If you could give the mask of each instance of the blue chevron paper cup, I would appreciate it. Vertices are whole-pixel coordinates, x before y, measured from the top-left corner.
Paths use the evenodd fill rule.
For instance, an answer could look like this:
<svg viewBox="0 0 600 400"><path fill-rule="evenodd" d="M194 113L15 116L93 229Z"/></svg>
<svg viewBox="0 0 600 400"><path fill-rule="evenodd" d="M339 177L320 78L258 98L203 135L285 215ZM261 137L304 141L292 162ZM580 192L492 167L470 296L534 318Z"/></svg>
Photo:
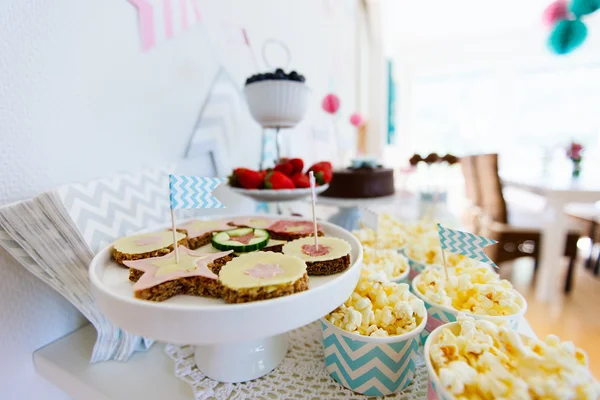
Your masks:
<svg viewBox="0 0 600 400"><path fill-rule="evenodd" d="M424 355L428 377L428 385L427 400L453 400L456 398L444 388L439 379L433 367L430 356L430 346L437 338L441 333L443 329L448 328L452 330L457 335L459 331L459 325L455 323L444 325L444 328L439 327L434 330L429 337L424 346Z"/></svg>
<svg viewBox="0 0 600 400"><path fill-rule="evenodd" d="M406 282L410 284L415 277L425 270L427 264L420 262L409 257L406 251L406 247L403 247L398 251L407 258L410 268L409 274ZM411 289L412 291L412 286Z"/></svg>
<svg viewBox="0 0 600 400"><path fill-rule="evenodd" d="M325 363L327 370L334 380L352 391L369 396L380 396L392 394L401 391L410 384L415 374L416 359L420 341L419 336L426 324L426 317L415 330L403 335L386 337L371 337L358 335L342 330L323 318L321 322Z"/></svg>
<svg viewBox="0 0 600 400"><path fill-rule="evenodd" d="M410 284L409 276L410 274L410 266L405 272L398 276L391 279L389 279L393 282L398 283L405 283Z"/></svg>
<svg viewBox="0 0 600 400"><path fill-rule="evenodd" d="M426 327L420 334L421 342L424 343L431 332L440 326L449 323L456 322L459 311L449 307L436 304L425 297L422 293L416 289L420 279L420 274L412 282L412 292L425 303L428 316ZM516 302L522 307L519 313L507 316L491 316L462 312L467 316L477 319L483 319L500 324L501 323L508 323L514 330L518 329L518 325L527 309L527 303L523 296L517 292L518 297Z"/></svg>

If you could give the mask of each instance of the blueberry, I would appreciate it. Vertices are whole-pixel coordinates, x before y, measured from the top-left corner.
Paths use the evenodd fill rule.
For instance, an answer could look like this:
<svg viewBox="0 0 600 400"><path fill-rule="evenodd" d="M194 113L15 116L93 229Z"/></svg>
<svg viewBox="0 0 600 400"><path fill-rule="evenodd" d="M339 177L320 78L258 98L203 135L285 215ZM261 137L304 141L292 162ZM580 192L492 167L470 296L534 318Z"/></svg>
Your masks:
<svg viewBox="0 0 600 400"><path fill-rule="evenodd" d="M286 73L282 70L284 69L278 68L275 70L275 74L284 74Z"/></svg>
<svg viewBox="0 0 600 400"><path fill-rule="evenodd" d="M256 79L254 80L257 81L261 81L265 80L265 78L263 74L258 74Z"/></svg>
<svg viewBox="0 0 600 400"><path fill-rule="evenodd" d="M275 77L276 79L281 80L287 80L287 77L284 72L276 72Z"/></svg>
<svg viewBox="0 0 600 400"><path fill-rule="evenodd" d="M271 73L267 73L265 74L264 75L264 79L269 80L275 79L275 74Z"/></svg>
<svg viewBox="0 0 600 400"><path fill-rule="evenodd" d="M305 82L305 77L303 75L299 75L297 80L300 82Z"/></svg>

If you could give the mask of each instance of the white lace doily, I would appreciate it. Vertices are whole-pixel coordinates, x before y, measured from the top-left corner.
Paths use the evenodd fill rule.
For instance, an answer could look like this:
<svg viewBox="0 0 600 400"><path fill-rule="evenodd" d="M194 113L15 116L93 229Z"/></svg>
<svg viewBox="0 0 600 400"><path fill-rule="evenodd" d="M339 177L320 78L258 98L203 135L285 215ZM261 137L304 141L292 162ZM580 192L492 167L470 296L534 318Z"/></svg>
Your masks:
<svg viewBox="0 0 600 400"><path fill-rule="evenodd" d="M357 394L345 388L332 379L325 368L319 323L316 322L290 332L289 349L285 358L275 370L263 377L253 381L241 383L221 383L207 377L196 367L194 357L194 345L183 346L169 345L165 346L165 352L175 363L175 375L191 386L196 400L215 399L229 399L236 400L249 399L268 400L289 398L300 399L365 399L370 397ZM403 392L384 397L388 399L422 400L427 398L427 375L421 349L414 380Z"/></svg>

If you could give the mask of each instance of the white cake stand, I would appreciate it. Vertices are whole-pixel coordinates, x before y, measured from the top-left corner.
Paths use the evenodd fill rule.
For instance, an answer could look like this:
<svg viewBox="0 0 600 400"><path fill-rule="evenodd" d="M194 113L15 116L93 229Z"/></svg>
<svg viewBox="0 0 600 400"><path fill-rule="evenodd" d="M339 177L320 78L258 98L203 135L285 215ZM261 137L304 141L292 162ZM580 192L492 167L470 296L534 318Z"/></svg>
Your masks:
<svg viewBox="0 0 600 400"><path fill-rule="evenodd" d="M223 382L241 382L256 379L270 372L283 360L288 348L287 332L312 322L322 317L344 302L353 291L359 279L362 257L362 246L352 234L332 224L320 223L326 235L342 238L351 244L351 267L344 272L328 276L310 277L309 290L292 295L269 300L240 304L226 304L223 300L186 296L176 296L164 302L152 302L137 299L133 297L127 269L115 264L111 258L112 246L105 248L94 257L89 269L92 293L100 308L110 321L124 330L139 335L174 344L196 344L195 358L198 368L210 378Z"/></svg>
<svg viewBox="0 0 600 400"><path fill-rule="evenodd" d="M278 190L262 189L246 189L231 187L229 188L236 193L249 197L257 201L268 202L281 202L296 201L311 196L311 188L285 189ZM315 187L315 193L319 194L325 191L330 186L327 184Z"/></svg>
<svg viewBox="0 0 600 400"><path fill-rule="evenodd" d="M338 213L337 213L330 217L328 221L349 231L351 231L359 228L359 222L361 215L360 207L366 207L370 208L374 206L392 204L397 198L397 194L387 196L374 198L360 198L356 199L348 198L340 198L321 196L318 197L318 204L338 207Z"/></svg>

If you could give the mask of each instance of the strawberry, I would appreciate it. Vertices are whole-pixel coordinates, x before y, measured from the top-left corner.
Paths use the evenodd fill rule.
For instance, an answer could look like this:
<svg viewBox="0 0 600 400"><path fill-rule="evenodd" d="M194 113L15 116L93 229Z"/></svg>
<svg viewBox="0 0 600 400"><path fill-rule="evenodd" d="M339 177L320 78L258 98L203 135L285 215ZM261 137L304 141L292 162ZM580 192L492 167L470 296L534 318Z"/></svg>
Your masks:
<svg viewBox="0 0 600 400"><path fill-rule="evenodd" d="M294 184L296 188L309 188L310 186L310 181L308 176L299 172L292 175L291 179Z"/></svg>
<svg viewBox="0 0 600 400"><path fill-rule="evenodd" d="M229 183L231 186L244 188L245 189L258 189L262 185L263 179L260 172L244 168L236 168L233 172L229 179Z"/></svg>
<svg viewBox="0 0 600 400"><path fill-rule="evenodd" d="M293 164L289 161L284 161L286 162L281 162L275 166L274 170L280 172L289 177L293 174L294 170L294 168Z"/></svg>
<svg viewBox="0 0 600 400"><path fill-rule="evenodd" d="M330 162L326 161L322 161L313 165L313 167L320 167L325 168L331 170L332 170L332 165Z"/></svg>
<svg viewBox="0 0 600 400"><path fill-rule="evenodd" d="M301 173L303 173L302 172L304 168L304 161L300 158L294 158L289 160L293 167L293 172L294 174Z"/></svg>
<svg viewBox="0 0 600 400"><path fill-rule="evenodd" d="M304 161L300 158L281 158L279 162L279 164L287 163L291 163L293 167L293 174L300 172L302 172L304 168Z"/></svg>
<svg viewBox="0 0 600 400"><path fill-rule="evenodd" d="M293 181L287 176L279 171L275 170L268 173L265 178L264 183L264 187L267 189L271 189L275 190L282 189L294 189L295 187Z"/></svg>
<svg viewBox="0 0 600 400"><path fill-rule="evenodd" d="M327 162L319 162L310 167L308 171L313 171L317 185L321 185L326 184L330 182L332 178L332 168L331 163Z"/></svg>

